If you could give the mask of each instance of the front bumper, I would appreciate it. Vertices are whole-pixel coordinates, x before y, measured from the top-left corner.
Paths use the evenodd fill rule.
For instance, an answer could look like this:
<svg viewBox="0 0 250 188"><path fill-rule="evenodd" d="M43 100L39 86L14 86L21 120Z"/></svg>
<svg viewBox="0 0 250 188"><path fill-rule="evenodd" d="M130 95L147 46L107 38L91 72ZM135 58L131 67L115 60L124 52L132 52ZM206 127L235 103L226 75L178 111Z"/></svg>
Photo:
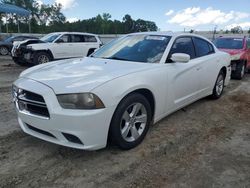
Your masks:
<svg viewBox="0 0 250 188"><path fill-rule="evenodd" d="M13 47L12 51L11 52L12 59L15 61L23 63L32 63L30 64L34 63L34 51L30 49L28 49L24 47Z"/></svg>
<svg viewBox="0 0 250 188"><path fill-rule="evenodd" d="M110 107L102 109L94 110L70 110L61 108L59 103L53 90L47 86L41 83L34 81L30 79L20 78L13 85L31 92L39 94L43 97L45 101L50 115L49 118L45 118L23 112L17 108L16 109L18 116L18 121L23 131L31 135L44 140L61 145L74 148L88 150L93 150L100 149L105 147L107 143L108 133L110 122L115 109L115 107ZM74 137L71 139L64 135L70 135ZM75 142L74 138L76 138L81 142Z"/></svg>

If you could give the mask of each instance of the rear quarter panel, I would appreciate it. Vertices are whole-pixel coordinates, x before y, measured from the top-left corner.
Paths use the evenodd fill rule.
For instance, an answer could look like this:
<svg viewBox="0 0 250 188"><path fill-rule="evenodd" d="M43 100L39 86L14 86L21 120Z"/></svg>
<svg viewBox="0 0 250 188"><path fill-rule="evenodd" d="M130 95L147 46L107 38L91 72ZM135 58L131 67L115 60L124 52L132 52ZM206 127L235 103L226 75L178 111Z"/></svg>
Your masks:
<svg viewBox="0 0 250 188"><path fill-rule="evenodd" d="M226 68L227 72L225 80L225 84L226 86L228 85L231 78L231 59L229 54L218 50L216 54L218 58L219 62L217 63L220 65L220 69L224 67Z"/></svg>

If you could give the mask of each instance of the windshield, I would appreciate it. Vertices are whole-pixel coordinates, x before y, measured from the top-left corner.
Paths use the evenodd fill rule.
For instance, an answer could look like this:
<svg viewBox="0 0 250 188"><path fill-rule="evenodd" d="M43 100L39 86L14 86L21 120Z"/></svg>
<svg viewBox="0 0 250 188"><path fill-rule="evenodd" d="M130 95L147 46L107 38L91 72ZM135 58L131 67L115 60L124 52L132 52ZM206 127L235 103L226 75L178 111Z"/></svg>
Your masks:
<svg viewBox="0 0 250 188"><path fill-rule="evenodd" d="M7 37L9 38L5 39L5 42L10 43L8 42L12 42L12 40L16 37L13 36L11 37Z"/></svg>
<svg viewBox="0 0 250 188"><path fill-rule="evenodd" d="M93 54L91 57L110 59L114 59L128 61L132 61L148 63L159 63L171 37L167 36L150 35L146 35L142 34L140 35L129 35L115 40L111 42L104 46Z"/></svg>
<svg viewBox="0 0 250 188"><path fill-rule="evenodd" d="M226 49L242 49L243 47L243 39L237 38L219 38L215 40L214 43L217 48Z"/></svg>
<svg viewBox="0 0 250 188"><path fill-rule="evenodd" d="M41 40L45 42L51 43L52 42L61 35L59 34L50 34L46 35L39 40Z"/></svg>

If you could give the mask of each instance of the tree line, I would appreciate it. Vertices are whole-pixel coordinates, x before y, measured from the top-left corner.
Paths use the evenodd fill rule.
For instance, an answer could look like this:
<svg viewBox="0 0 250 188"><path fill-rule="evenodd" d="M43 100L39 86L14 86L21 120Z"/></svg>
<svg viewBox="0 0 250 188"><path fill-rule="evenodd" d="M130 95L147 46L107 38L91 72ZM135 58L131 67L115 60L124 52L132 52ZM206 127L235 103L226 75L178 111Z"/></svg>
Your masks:
<svg viewBox="0 0 250 188"><path fill-rule="evenodd" d="M112 20L110 13L103 13L101 16L100 14L95 17L74 22L70 23L71 22L66 21L66 18L62 12L62 8L61 4L53 3L55 4L40 4L35 0L0 0L0 2L4 3L11 4L24 8L31 12L30 20L31 32L34 33L46 33L62 31L67 31L86 32L100 34L124 34L134 32L155 31L159 30L155 22L150 21L141 19L134 20L129 14L125 15L122 20ZM21 17L17 15L13 14L7 16L8 22L8 28L9 32L17 32L17 26L19 23L20 32L25 33L29 32L28 21L29 23L29 18ZM0 15L1 28L4 33L6 25L3 21L3 14Z"/></svg>

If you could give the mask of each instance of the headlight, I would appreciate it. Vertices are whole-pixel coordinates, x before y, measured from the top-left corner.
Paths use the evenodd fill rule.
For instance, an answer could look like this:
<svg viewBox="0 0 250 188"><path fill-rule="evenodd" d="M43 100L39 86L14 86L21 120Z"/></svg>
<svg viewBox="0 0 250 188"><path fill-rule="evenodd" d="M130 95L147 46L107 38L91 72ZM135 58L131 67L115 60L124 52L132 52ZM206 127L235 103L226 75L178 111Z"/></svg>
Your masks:
<svg viewBox="0 0 250 188"><path fill-rule="evenodd" d="M63 94L57 95L57 98L62 108L69 109L98 109L103 108L105 107L103 103L95 94L89 93L79 93L75 94Z"/></svg>

